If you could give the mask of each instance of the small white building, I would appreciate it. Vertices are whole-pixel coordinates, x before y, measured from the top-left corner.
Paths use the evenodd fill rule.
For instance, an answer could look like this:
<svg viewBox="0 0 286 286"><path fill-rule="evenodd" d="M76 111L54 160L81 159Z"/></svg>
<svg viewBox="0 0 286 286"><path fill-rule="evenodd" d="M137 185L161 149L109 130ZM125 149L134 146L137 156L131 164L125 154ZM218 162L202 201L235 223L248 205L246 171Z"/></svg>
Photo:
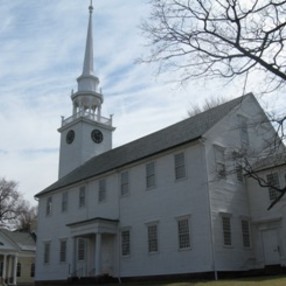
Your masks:
<svg viewBox="0 0 286 286"><path fill-rule="evenodd" d="M35 265L36 243L35 238L29 233L17 231L11 231L4 229L0 229L0 269L1 285L11 285L32 284L34 283Z"/></svg>
<svg viewBox="0 0 286 286"><path fill-rule="evenodd" d="M59 180L36 195L39 202L36 268L36 282L64 281L73 277L95 277L106 275L119 278L185 274L230 271L243 271L263 267L273 263L285 266L286 244L277 238L279 245L279 254L276 260L269 260L265 254L273 247L265 240L261 240L261 235L273 235L273 228L282 237L286 235L284 201L278 203L279 214L274 210L266 214L266 207L270 198L255 193L255 183L251 181L246 184L236 158L237 153L250 157L258 154L269 147L267 142L277 135L254 96L250 94L240 97L125 145L112 149L112 118L104 118L101 114L103 98L98 88L99 80L93 73L92 18L91 6L83 73L78 79L78 91L72 94L73 114L68 118L62 120L59 170ZM284 145L279 148L284 152Z"/></svg>

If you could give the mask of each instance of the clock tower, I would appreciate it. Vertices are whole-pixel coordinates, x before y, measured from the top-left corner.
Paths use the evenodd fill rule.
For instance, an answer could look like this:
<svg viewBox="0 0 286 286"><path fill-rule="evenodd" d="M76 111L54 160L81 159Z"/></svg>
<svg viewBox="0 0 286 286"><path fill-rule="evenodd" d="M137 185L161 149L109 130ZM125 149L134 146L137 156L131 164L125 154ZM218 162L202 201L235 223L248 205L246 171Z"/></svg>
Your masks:
<svg viewBox="0 0 286 286"><path fill-rule="evenodd" d="M92 1L89 10L89 19L83 68L82 74L77 79L79 89L75 92L72 91L71 98L73 107L71 116L67 118L62 118L61 127L57 130L61 133L59 167L59 178L61 178L93 157L109 150L112 148L112 132L115 129L112 125L112 117L106 118L101 115L101 109L103 101L103 96L99 87L99 79L94 75L93 62L93 48L92 25L92 16L93 8Z"/></svg>

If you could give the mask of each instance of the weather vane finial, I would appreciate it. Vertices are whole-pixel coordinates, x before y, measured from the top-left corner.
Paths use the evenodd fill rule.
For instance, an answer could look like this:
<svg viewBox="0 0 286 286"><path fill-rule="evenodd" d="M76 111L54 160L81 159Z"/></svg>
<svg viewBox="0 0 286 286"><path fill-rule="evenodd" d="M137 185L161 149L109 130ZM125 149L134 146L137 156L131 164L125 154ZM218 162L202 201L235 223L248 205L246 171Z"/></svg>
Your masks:
<svg viewBox="0 0 286 286"><path fill-rule="evenodd" d="M92 13L93 9L93 2L94 1L90 0L90 4L89 8L90 14Z"/></svg>

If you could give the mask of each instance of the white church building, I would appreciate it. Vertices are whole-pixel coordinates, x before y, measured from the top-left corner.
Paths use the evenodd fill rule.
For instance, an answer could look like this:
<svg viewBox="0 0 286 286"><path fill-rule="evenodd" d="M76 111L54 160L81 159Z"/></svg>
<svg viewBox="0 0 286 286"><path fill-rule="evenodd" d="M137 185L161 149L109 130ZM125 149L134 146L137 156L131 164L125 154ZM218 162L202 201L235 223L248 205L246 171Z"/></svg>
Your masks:
<svg viewBox="0 0 286 286"><path fill-rule="evenodd" d="M99 88L99 80L93 73L92 10L91 6L84 62L82 75L77 79L79 89L71 95L73 113L69 118L63 119L59 131L61 135L59 167L59 180L36 195L39 203L35 283L66 281L71 278L98 277L105 275L117 278L144 277L201 273L216 273L228 271L244 271L263 268L269 265L286 266L286 204L283 198L272 210L266 211L274 195L272 189L261 189L255 180L245 178L236 155L242 153L251 158L263 153L276 133L256 99L250 94L237 98L120 147L112 148L112 134L114 130L112 119L103 117L101 113L103 98ZM285 184L286 166L282 164L269 169L260 167L259 171L266 179L279 181L281 186Z"/></svg>

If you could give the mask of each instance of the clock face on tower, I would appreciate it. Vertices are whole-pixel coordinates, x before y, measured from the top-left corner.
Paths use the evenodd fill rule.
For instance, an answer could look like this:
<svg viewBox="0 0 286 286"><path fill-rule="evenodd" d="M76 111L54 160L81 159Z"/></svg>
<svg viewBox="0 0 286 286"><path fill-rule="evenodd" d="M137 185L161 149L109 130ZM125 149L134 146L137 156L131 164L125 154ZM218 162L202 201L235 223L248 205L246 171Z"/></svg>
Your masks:
<svg viewBox="0 0 286 286"><path fill-rule="evenodd" d="M91 137L94 142L97 143L101 143L103 140L103 135L101 131L97 129L94 129L91 133Z"/></svg>
<svg viewBox="0 0 286 286"><path fill-rule="evenodd" d="M66 136L66 140L67 144L71 144L73 141L75 137L75 133L74 130L69 130Z"/></svg>

